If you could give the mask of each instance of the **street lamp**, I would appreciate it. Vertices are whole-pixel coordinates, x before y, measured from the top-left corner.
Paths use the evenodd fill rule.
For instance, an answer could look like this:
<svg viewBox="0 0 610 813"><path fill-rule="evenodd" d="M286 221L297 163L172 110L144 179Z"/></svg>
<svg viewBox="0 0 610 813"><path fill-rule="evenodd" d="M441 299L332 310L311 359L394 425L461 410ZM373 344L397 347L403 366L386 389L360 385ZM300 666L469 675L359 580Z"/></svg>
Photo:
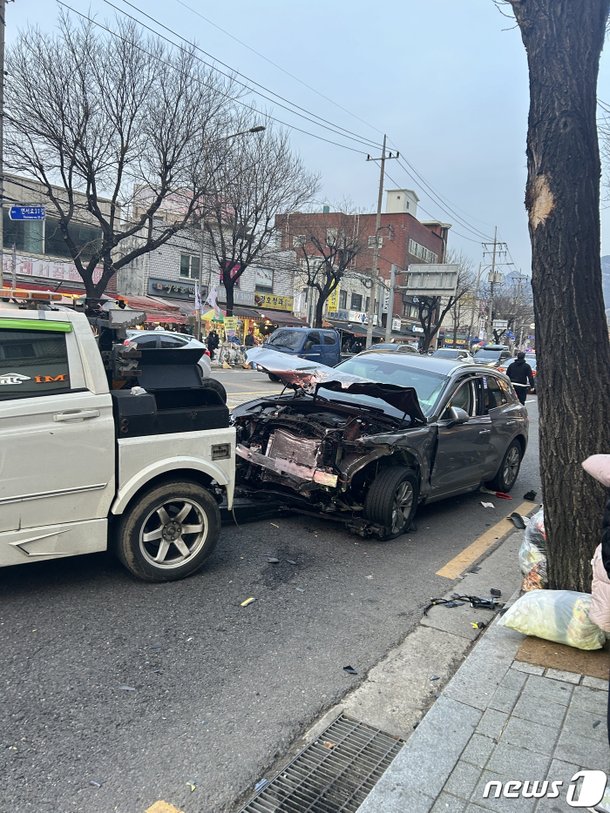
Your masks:
<svg viewBox="0 0 610 813"><path fill-rule="evenodd" d="M256 125L248 129L231 134L212 142L210 146L230 140L239 136L258 133L265 131L266 125ZM195 312L195 338L201 340L201 295L197 297ZM199 278L201 278L203 268L204 252L204 241L205 233L203 216L200 221L201 231L199 261ZM208 296L211 290L213 281L212 277L213 273L211 267L210 269L208 288Z"/></svg>

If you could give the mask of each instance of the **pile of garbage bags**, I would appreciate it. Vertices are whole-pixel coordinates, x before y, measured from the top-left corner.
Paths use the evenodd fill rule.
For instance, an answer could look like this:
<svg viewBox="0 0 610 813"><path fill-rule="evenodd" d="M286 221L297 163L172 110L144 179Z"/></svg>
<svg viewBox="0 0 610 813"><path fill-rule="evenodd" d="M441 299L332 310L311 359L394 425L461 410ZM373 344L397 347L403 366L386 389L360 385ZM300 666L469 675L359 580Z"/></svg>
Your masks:
<svg viewBox="0 0 610 813"><path fill-rule="evenodd" d="M526 526L518 556L520 569L523 576L522 588L523 594L506 612L499 623L525 634L567 645L584 650L602 649L606 640L606 632L610 633L610 616L600 596L600 585L603 579L610 590L610 584L601 561L600 547L596 551L593 563L593 577L592 594L563 590L546 590L548 583L547 558L547 537L544 520L544 510L542 506L531 518Z"/></svg>
<svg viewBox="0 0 610 813"><path fill-rule="evenodd" d="M519 550L519 566L523 575L522 590L527 591L543 589L548 585L546 546L546 535L544 521L544 510L542 505L538 512L532 516L525 529L524 538Z"/></svg>
<svg viewBox="0 0 610 813"><path fill-rule="evenodd" d="M590 594L564 590L533 590L522 595L507 611L500 620L499 624L513 629L525 634L567 645L583 650L591 650L600 649L605 645L606 635L589 617L592 599Z"/></svg>

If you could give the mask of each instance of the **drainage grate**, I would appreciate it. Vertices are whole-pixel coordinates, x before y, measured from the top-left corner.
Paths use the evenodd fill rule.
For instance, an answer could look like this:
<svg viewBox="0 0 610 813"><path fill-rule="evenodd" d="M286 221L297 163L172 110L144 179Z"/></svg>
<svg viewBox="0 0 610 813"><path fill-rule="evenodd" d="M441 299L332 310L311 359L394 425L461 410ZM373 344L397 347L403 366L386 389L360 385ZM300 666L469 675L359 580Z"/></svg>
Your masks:
<svg viewBox="0 0 610 813"><path fill-rule="evenodd" d="M321 734L314 743L299 754L271 783L265 786L239 813L340 813L353 813L361 804L400 750L404 742L379 730L341 715Z"/></svg>

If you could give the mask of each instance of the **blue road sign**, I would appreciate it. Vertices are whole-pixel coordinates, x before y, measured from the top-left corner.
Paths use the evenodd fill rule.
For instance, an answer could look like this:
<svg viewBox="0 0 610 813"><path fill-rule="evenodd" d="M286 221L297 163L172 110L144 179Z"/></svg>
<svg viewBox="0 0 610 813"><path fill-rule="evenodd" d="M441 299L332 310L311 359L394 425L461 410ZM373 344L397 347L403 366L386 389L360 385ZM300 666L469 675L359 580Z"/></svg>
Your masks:
<svg viewBox="0 0 610 813"><path fill-rule="evenodd" d="M43 220L45 217L45 206L31 206L15 205L10 207L9 212L9 218L12 220Z"/></svg>

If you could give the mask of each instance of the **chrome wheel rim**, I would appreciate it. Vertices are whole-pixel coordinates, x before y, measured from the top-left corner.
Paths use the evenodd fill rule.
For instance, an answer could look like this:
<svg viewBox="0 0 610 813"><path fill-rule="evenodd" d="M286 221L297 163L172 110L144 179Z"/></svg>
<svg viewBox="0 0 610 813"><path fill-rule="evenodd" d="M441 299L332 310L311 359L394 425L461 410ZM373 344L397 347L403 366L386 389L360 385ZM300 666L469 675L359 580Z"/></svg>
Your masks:
<svg viewBox="0 0 610 813"><path fill-rule="evenodd" d="M399 485L396 491L392 513L392 532L396 533L404 529L408 521L412 511L414 499L414 494L413 487L410 481L406 480Z"/></svg>
<svg viewBox="0 0 610 813"><path fill-rule="evenodd" d="M507 452L504 465L503 478L506 489L512 487L517 477L520 464L520 451L516 446L512 446Z"/></svg>
<svg viewBox="0 0 610 813"><path fill-rule="evenodd" d="M171 569L181 566L197 556L204 545L208 534L208 524L206 514L196 502L184 498L165 501L150 512L141 527L139 538L139 548L145 560L156 568Z"/></svg>

